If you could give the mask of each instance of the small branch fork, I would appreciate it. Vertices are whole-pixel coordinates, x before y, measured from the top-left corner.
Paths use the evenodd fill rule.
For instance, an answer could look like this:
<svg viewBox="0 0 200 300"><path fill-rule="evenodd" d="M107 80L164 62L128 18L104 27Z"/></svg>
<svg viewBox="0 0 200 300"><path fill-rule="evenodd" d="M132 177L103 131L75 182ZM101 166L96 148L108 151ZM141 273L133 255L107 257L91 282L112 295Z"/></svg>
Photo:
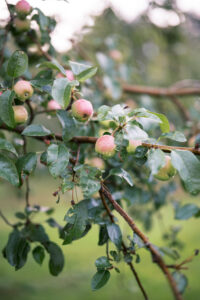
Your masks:
<svg viewBox="0 0 200 300"><path fill-rule="evenodd" d="M135 277L137 283L143 295L145 300L147 300L149 299L145 290L143 286L135 269L132 262L127 262L132 272ZM107 203L102 189L100 189L99 193L102 201L102 203L112 223L115 223L113 214L112 213ZM127 254L127 248L124 242L122 242L122 245L124 256Z"/></svg>
<svg viewBox="0 0 200 300"><path fill-rule="evenodd" d="M148 239L145 235L137 226L133 220L123 209L114 199L109 191L106 186L102 183L101 188L101 193L110 201L115 209L123 218L126 221L133 231L135 233L141 238L144 243L151 253L153 261L154 262L158 265L165 275L173 292L175 300L184 300L179 292L174 279L169 270L167 266L164 262L161 256L155 247L150 243Z"/></svg>

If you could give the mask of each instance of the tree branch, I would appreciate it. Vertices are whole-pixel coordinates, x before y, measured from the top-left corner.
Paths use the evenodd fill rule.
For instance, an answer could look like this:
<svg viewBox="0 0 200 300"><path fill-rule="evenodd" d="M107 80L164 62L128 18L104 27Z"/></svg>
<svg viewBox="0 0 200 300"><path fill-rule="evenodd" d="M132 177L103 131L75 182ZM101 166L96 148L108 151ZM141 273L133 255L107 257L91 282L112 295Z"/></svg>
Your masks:
<svg viewBox="0 0 200 300"><path fill-rule="evenodd" d="M173 292L174 296L176 300L181 300L183 299L177 288L175 281L172 276L162 258L156 248L150 243L148 239L145 235L137 226L133 220L122 208L114 199L111 194L106 187L102 183L101 190L102 192L106 197L112 204L116 211L121 215L131 228L142 240L151 253L153 261L154 262L158 265L165 275Z"/></svg>
<svg viewBox="0 0 200 300"><path fill-rule="evenodd" d="M182 88L172 87L166 88L154 87L138 85L133 85L125 83L123 83L122 86L123 91L127 93L140 94L146 94L152 96L161 97L168 96L166 97L179 96L198 95L200 95L200 88L196 87L188 87Z"/></svg>
<svg viewBox="0 0 200 300"><path fill-rule="evenodd" d="M132 263L133 262L127 262L133 274L140 289L143 295L145 300L147 300L149 299L145 290L143 286L135 269ZM102 203L105 208L110 219L112 223L115 223L113 214L112 213L107 203L106 202L102 189L101 188L99 192ZM122 245L124 257L127 253L127 247L126 247L124 242L122 240ZM107 255L108 257L108 252Z"/></svg>
<svg viewBox="0 0 200 300"><path fill-rule="evenodd" d="M173 150L182 150L189 151L196 155L200 155L200 148L186 147L173 146L161 145L149 143L144 143L143 141L142 146L149 148L160 149L164 152L169 153ZM95 144L98 138L97 137L83 136L74 136L70 141L70 142L79 143L79 144L84 143L88 143ZM24 129L23 127L10 128L5 126L6 125L2 125L1 124L0 129L18 133L19 134L21 134ZM45 136L41 136L43 137L35 136L30 137L38 140L44 142L48 140L53 140L54 138L53 136L49 135ZM53 135L55 136L56 140L62 141L62 135L58 134Z"/></svg>

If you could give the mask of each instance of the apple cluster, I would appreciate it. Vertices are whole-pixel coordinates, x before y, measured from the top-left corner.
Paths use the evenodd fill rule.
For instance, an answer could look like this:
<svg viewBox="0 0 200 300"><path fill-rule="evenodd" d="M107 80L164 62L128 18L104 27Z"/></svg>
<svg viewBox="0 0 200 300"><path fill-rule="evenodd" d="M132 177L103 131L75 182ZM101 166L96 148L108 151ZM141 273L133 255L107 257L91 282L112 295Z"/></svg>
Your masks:
<svg viewBox="0 0 200 300"><path fill-rule="evenodd" d="M22 0L18 1L15 7L15 10L17 14L17 16L15 17L13 22L14 26L18 32L22 32L27 31L30 29L30 20L26 17L30 14L32 10L32 8L29 3L25 0Z"/></svg>

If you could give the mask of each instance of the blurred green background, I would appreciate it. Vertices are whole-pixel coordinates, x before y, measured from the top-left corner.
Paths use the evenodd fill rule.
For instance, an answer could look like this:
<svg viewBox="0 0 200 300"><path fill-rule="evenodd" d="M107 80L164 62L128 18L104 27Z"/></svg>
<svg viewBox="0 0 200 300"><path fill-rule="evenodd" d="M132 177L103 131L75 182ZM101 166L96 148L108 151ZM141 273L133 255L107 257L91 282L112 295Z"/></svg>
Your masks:
<svg viewBox="0 0 200 300"><path fill-rule="evenodd" d="M93 228L85 238L74 242L70 245L63 246L63 250L66 260L64 269L60 276L56 277L49 276L47 261L47 256L42 267L36 264L34 260L30 258L24 268L18 271L14 271L4 258L0 260L0 299L7 300L17 299L42 300L67 299L74 300L81 299L120 299L124 298L142 300L143 297L127 265L123 263L119 263L120 274L117 274L113 269L109 283L99 291L92 292L90 288L90 281L95 271L94 263L97 257L105 255L105 246L101 247L97 246L98 240L98 234L97 227L93 225ZM152 232L147 233L151 241L157 245L164 245L162 238L163 229L168 228L171 224L183 227L179 237L182 242L187 242L187 246L181 252L183 258L190 256L199 244L197 229L199 223L198 219L192 219L186 222L173 220L173 209L171 203L167 207L163 208L161 212L163 216L163 225L160 224L159 219L155 214ZM55 199L51 194L57 189L56 180L51 179L44 170L35 174L31 181L31 203L52 207L56 208L55 218L58 222L62 223L70 201L70 194L62 197L59 204L55 204ZM172 295L166 282L165 276L161 272L156 265L150 263L151 258L148 252L141 248L141 263L135 266L146 290L150 298L156 300L165 300L172 299ZM0 183L1 207L10 222L15 222L14 212L23 210L24 203L23 191L19 192L14 188L7 184ZM192 262L188 264L189 270L185 271L189 280L189 286L185 295L185 299L192 300L198 299L199 291L199 278L200 274L199 261L198 255ZM0 245L1 251L7 240L10 228L1 221L0 240ZM45 225L46 230L51 235L53 241L58 241L59 246L62 242L58 240L56 230ZM181 198L183 202L190 202L190 197L179 192L175 196ZM124 233L130 234L127 226L123 224ZM45 222L46 216L41 213L39 218ZM31 258L31 251L29 255Z"/></svg>

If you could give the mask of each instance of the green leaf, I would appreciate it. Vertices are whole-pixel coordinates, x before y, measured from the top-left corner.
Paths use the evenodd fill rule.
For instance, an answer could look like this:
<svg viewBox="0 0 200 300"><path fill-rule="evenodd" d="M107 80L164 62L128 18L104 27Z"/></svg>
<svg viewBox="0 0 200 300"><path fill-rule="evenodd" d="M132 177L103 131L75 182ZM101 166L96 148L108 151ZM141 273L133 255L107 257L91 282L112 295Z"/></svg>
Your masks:
<svg viewBox="0 0 200 300"><path fill-rule="evenodd" d="M47 61L43 62L36 66L40 68L46 68L44 67L56 70L60 72L65 76L66 76L66 72L64 68L54 59L51 61Z"/></svg>
<svg viewBox="0 0 200 300"><path fill-rule="evenodd" d="M117 224L111 223L113 224L108 224L107 227L108 235L111 241L115 244L117 248L120 248L121 246L122 240L122 236L120 228Z"/></svg>
<svg viewBox="0 0 200 300"><path fill-rule="evenodd" d="M37 246L33 249L32 253L34 260L40 265L42 265L43 261L45 257L45 252L43 247L41 246Z"/></svg>
<svg viewBox="0 0 200 300"><path fill-rule="evenodd" d="M107 270L100 270L96 272L96 273L93 277L91 283L91 287L93 291L97 290L103 287L108 281L110 277L110 272Z"/></svg>
<svg viewBox="0 0 200 300"><path fill-rule="evenodd" d="M63 110L59 110L58 112L57 110L57 116L62 126L62 136L64 141L66 142L68 141L77 134L78 129L75 121L69 113Z"/></svg>
<svg viewBox="0 0 200 300"><path fill-rule="evenodd" d="M9 237L5 250L5 254L6 258L11 266L16 266L17 264L17 252L21 238L20 233L17 229L14 229L9 236Z"/></svg>
<svg viewBox="0 0 200 300"><path fill-rule="evenodd" d="M54 100L58 102L61 106L61 107L65 109L69 105L71 97L71 90L80 83L77 82L79 81L70 81L66 78L59 78L54 80L52 90L52 96Z"/></svg>
<svg viewBox="0 0 200 300"><path fill-rule="evenodd" d="M160 249L159 247L160 251L167 255L169 257L175 260L176 260L180 258L180 256L176 250L168 247L160 247Z"/></svg>
<svg viewBox="0 0 200 300"><path fill-rule="evenodd" d="M194 204L187 204L183 206L182 207L178 206L175 211L175 219L184 220L186 220L197 214L199 211L200 210L199 207Z"/></svg>
<svg viewBox="0 0 200 300"><path fill-rule="evenodd" d="M157 174L161 167L162 168L165 164L165 156L164 152L159 149L151 149L148 154L148 164L151 170L152 175Z"/></svg>
<svg viewBox="0 0 200 300"><path fill-rule="evenodd" d="M95 266L99 269L104 269L112 267L112 266L107 257L103 256L101 257L99 257L95 262Z"/></svg>
<svg viewBox="0 0 200 300"><path fill-rule="evenodd" d="M89 65L87 65L71 61L69 61L69 64L71 68L73 73L76 75L76 76L78 80L78 75L83 76L83 79L85 75L84 74L87 74L87 72L85 73L83 72L89 70L89 74L91 71L92 73L96 70L91 70L91 68L93 69L97 69L93 67L92 67ZM96 72L94 74L90 76L90 77L94 75ZM82 73L83 75L81 75Z"/></svg>
<svg viewBox="0 0 200 300"><path fill-rule="evenodd" d="M138 126L130 124L129 123L126 127L126 129L124 131L124 138L128 140L135 140L133 139L140 140L144 140L148 138L148 134Z"/></svg>
<svg viewBox="0 0 200 300"><path fill-rule="evenodd" d="M10 182L12 185L17 186L19 185L19 179L17 170L15 164L8 158L1 154L0 155L0 177Z"/></svg>
<svg viewBox="0 0 200 300"><path fill-rule="evenodd" d="M13 143L11 143L5 139L1 138L0 139L0 150L5 150L10 152L17 156L18 156L18 154L16 150L12 144Z"/></svg>
<svg viewBox="0 0 200 300"><path fill-rule="evenodd" d="M172 162L173 166L178 170L179 174L185 185L185 187L189 193L196 194L200 192L200 162L194 154L188 151L178 150L174 150L171 154Z"/></svg>
<svg viewBox="0 0 200 300"><path fill-rule="evenodd" d="M101 186L99 181L95 179L88 178L87 176L81 176L80 181L81 182L79 182L83 192L85 198L89 198L93 195L100 190Z"/></svg>
<svg viewBox="0 0 200 300"><path fill-rule="evenodd" d="M163 133L160 137L161 138L166 138L180 142L185 142L188 140L185 137L185 136L182 132L176 131L174 132Z"/></svg>
<svg viewBox="0 0 200 300"><path fill-rule="evenodd" d="M51 131L46 128L42 125L38 124L33 124L28 126L23 130L22 135L29 136L47 136L52 134Z"/></svg>
<svg viewBox="0 0 200 300"><path fill-rule="evenodd" d="M148 111L150 113L157 116L158 117L159 117L162 123L160 123L160 128L163 133L166 133L170 131L170 125L168 120L166 116L162 114L158 113L156 113Z"/></svg>
<svg viewBox="0 0 200 300"><path fill-rule="evenodd" d="M53 144L49 146L47 152L47 162L49 169L50 172L53 177L57 177L63 173L67 166L69 161L69 151L64 144L58 144L60 145Z"/></svg>
<svg viewBox="0 0 200 300"><path fill-rule="evenodd" d="M32 152L30 152L19 158L16 164L18 171L21 175L21 173L28 175L29 175L35 170L37 162L37 157L36 153Z"/></svg>
<svg viewBox="0 0 200 300"><path fill-rule="evenodd" d="M7 67L7 71L8 75L14 78L21 76L23 74L24 74L28 67L28 57L26 53L20 50L16 50L9 59Z"/></svg>
<svg viewBox="0 0 200 300"><path fill-rule="evenodd" d="M15 93L8 90L9 91L4 92L0 97L0 117L3 122L8 126L12 128L15 126L14 113L12 106L13 101Z"/></svg>
<svg viewBox="0 0 200 300"><path fill-rule="evenodd" d="M102 225L101 227L100 225L99 234L99 239L98 244L99 246L103 245L107 242L109 238L107 230L106 225Z"/></svg>
<svg viewBox="0 0 200 300"><path fill-rule="evenodd" d="M55 276L59 275L59 273L63 270L64 264L64 256L61 249L58 245L54 243L49 241L44 244L45 248L49 254L50 255L49 266L49 270L52 275Z"/></svg>
<svg viewBox="0 0 200 300"><path fill-rule="evenodd" d="M49 24L49 18L43 14L43 12L38 8L35 9L38 11L38 14L33 16L35 17L35 16L37 17L35 18L39 25L41 30L43 31L47 31Z"/></svg>
<svg viewBox="0 0 200 300"><path fill-rule="evenodd" d="M88 79L95 75L97 71L97 67L91 67L83 71L76 76L77 80L80 80L78 81L83 82Z"/></svg>
<svg viewBox="0 0 200 300"><path fill-rule="evenodd" d="M72 241L80 238L83 234L86 228L88 216L87 200L82 200L82 201L75 205L71 208L68 211L66 217L65 215L65 219L68 223L63 229L64 237L63 235L64 240L63 244L68 244L72 242Z"/></svg>
<svg viewBox="0 0 200 300"><path fill-rule="evenodd" d="M30 246L26 240L21 236L20 232L16 229L14 229L10 235L8 241L7 245L6 245L4 253L5 253L5 256L8 261L10 265L14 266L16 270L17 270L23 267L26 262L28 254L28 253L30 250Z"/></svg>
<svg viewBox="0 0 200 300"><path fill-rule="evenodd" d="M115 169L111 169L111 171L109 173L108 177L111 177L109 176L114 175L124 179L130 186L133 186L134 184L131 176L128 172L121 168L113 168Z"/></svg>
<svg viewBox="0 0 200 300"><path fill-rule="evenodd" d="M175 271L177 272L173 272L172 275L176 283L178 290L181 294L184 293L185 289L186 288L188 284L188 280L186 276L184 274L180 274L182 273Z"/></svg>
<svg viewBox="0 0 200 300"><path fill-rule="evenodd" d="M49 241L49 238L45 231L44 227L42 225L38 224L35 224L31 223L25 227L22 231L22 232L30 241L35 242L45 243L45 242Z"/></svg>
<svg viewBox="0 0 200 300"><path fill-rule="evenodd" d="M26 215L24 213L20 212L16 212L15 215L16 217L22 220L25 220L26 219Z"/></svg>

